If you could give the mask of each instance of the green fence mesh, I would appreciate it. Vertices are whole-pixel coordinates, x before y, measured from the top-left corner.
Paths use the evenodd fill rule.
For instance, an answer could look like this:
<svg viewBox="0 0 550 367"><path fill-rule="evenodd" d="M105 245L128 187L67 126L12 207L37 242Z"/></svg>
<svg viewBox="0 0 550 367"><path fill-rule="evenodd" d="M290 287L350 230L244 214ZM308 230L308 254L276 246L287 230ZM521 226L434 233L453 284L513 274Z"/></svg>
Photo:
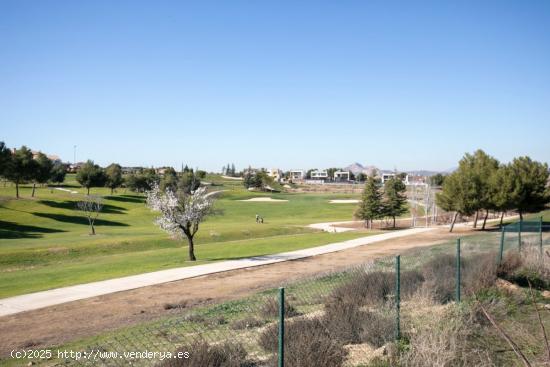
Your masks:
<svg viewBox="0 0 550 367"><path fill-rule="evenodd" d="M425 312L420 302L423 294L429 294L441 304L456 301L459 294L464 300L479 283L486 281L484 270L496 264L508 253L514 251L537 251L542 255L550 243L550 226L539 220L510 223L502 228L462 238L460 242L460 258L457 257L457 241L451 240L442 244L403 251L400 255L399 273L396 272L396 256L383 257L344 271L324 274L260 291L248 297L230 300L221 303L188 309L183 305L165 305L171 309L171 315L161 320L130 327L98 338L86 348L87 358L59 361L68 365L147 366L195 366L206 365L215 358L230 366L277 366L279 342L279 286L285 287L284 318L284 361L286 366L316 366L319 360L327 361L324 365L360 366L363 358L397 337L414 333L419 318ZM159 354L155 358L131 357L131 353L136 351L165 352L187 352L193 355L189 360L174 359Z"/></svg>

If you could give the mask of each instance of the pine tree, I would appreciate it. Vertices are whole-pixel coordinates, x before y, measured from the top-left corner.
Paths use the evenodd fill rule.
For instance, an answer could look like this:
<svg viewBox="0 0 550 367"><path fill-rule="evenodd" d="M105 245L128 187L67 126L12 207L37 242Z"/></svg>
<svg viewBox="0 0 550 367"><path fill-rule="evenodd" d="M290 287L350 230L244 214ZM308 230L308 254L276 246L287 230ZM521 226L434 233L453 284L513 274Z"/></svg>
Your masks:
<svg viewBox="0 0 550 367"><path fill-rule="evenodd" d="M372 176L369 176L365 185L360 204L355 213L356 218L364 220L366 228L372 229L372 221L376 219L380 219L383 215L382 195L380 191L380 186L379 181Z"/></svg>
<svg viewBox="0 0 550 367"><path fill-rule="evenodd" d="M397 227L396 226L396 217L400 216L408 212L406 193L406 186L400 178L393 177L385 182L384 187L384 195L383 210L385 215L391 217L393 220L393 228Z"/></svg>

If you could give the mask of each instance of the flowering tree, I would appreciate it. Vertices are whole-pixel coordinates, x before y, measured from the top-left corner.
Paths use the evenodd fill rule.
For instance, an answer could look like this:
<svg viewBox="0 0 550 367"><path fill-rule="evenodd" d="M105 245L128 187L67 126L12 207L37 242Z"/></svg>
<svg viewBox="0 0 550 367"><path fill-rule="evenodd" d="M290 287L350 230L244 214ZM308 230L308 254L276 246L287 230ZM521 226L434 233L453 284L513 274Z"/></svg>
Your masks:
<svg viewBox="0 0 550 367"><path fill-rule="evenodd" d="M147 194L147 205L153 210L160 212L160 216L156 219L156 223L159 227L178 238L187 237L189 248L189 260L193 261L197 260L194 254L194 244L193 239L199 228L199 224L212 212L213 200L212 195L208 195L206 188L200 187L190 193L187 193L181 190L176 192L170 189L162 191L156 183Z"/></svg>

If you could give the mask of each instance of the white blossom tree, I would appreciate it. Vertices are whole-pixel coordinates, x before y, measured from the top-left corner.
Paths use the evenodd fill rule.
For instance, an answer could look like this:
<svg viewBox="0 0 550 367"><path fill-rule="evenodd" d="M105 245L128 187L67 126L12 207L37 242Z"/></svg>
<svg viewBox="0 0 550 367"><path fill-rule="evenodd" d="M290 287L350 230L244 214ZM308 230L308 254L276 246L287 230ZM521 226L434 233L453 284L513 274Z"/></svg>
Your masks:
<svg viewBox="0 0 550 367"><path fill-rule="evenodd" d="M176 238L181 238L186 237L188 241L189 256L189 260L195 261L194 246L193 239L199 228L199 224L203 221L205 217L212 213L213 199L212 195L208 195L207 191L205 187L200 187L190 193L179 191L175 192L170 189L162 191L156 183L151 190L147 192L147 204L152 210L160 212L160 216L156 219L155 223L162 229L166 231Z"/></svg>

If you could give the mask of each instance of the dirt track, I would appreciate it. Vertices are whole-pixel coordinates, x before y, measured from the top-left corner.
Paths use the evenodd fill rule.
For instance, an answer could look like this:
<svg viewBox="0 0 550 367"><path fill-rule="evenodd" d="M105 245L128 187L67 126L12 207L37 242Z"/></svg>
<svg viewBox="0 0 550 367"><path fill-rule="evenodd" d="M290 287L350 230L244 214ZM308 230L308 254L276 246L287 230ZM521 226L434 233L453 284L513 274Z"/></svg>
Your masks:
<svg viewBox="0 0 550 367"><path fill-rule="evenodd" d="M5 356L11 349L26 347L37 348L61 344L111 330L167 315L169 311L164 310L164 303L180 303L185 300L188 307L238 298L255 292L259 290L276 287L280 283L306 276L342 269L363 263L374 258L395 254L408 248L428 246L471 233L468 228L457 228L452 235L444 228L412 236L384 241L348 250L304 259L251 268L232 271L106 295L3 317L0 320L0 355Z"/></svg>

